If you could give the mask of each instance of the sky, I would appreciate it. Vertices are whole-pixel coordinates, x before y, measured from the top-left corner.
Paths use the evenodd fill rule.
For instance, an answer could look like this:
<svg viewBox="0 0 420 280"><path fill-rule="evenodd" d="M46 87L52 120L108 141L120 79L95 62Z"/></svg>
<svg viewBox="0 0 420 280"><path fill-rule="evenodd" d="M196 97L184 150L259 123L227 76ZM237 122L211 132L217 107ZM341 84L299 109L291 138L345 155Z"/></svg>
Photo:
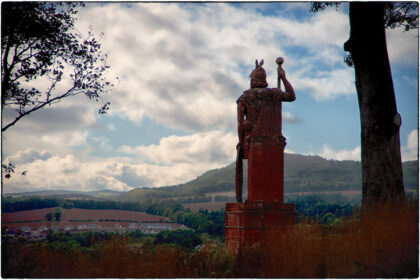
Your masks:
<svg viewBox="0 0 420 280"><path fill-rule="evenodd" d="M82 35L92 30L100 41L103 53L108 55L109 69L105 76L116 83L116 87L104 95L98 103L83 96L75 96L29 115L2 134L2 158L16 165L15 174L9 179L3 179L3 193L51 189L86 191L108 189L126 191L139 187L156 187L180 184L193 179L211 169L223 167L235 161L237 141L236 100L250 85L249 76L255 65L255 60L263 59L269 87L277 87L276 58L282 56L285 60L283 66L289 81L295 89L296 101L283 103L283 135L287 138L286 152L307 155L317 155L328 159L360 161L360 119L354 80L354 69L345 65L343 45L349 36L348 4L310 14L310 2L252 3L151 3L109 2L105 3L88 3L78 13L75 27ZM400 134L403 161L418 159L418 30L404 32L400 27L386 32L398 110L403 119ZM109 101L112 105L106 115L97 114L100 105ZM11 117L10 110L2 112L4 121ZM56 91L65 89L65 79ZM43 86L42 80L32 82ZM25 177L19 174L27 170Z"/></svg>

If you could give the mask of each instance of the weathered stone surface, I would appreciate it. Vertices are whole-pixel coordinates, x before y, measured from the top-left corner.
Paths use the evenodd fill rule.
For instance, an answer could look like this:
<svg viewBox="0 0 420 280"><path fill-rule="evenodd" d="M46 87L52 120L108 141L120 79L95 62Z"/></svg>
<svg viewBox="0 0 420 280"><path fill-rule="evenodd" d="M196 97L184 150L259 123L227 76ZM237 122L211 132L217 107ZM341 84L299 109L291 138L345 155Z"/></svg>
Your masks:
<svg viewBox="0 0 420 280"><path fill-rule="evenodd" d="M268 240L269 235L273 230L286 228L294 225L295 215L295 204L286 204L279 202L247 202L245 203L227 203L225 213L226 224L225 231L225 243L227 248L233 252L237 252L241 247L243 248L258 243L262 243Z"/></svg>
<svg viewBox="0 0 420 280"><path fill-rule="evenodd" d="M276 227L290 226L294 224L294 205L287 205L283 203L284 161L284 150L286 142L282 134L281 120L282 116L281 104L285 101L295 101L295 94L293 88L286 78L285 72L281 66L284 62L284 58L278 58L278 88L267 88L266 75L263 65L263 59L259 64L256 60L256 68L251 74L251 89L245 91L238 99L238 130L239 142L237 146L236 194L238 203L227 203L226 208L226 246L235 251L242 246L246 246L256 242L261 242L265 240L266 233ZM242 204L242 159L248 159L248 199ZM280 89L280 81L284 81L285 91Z"/></svg>

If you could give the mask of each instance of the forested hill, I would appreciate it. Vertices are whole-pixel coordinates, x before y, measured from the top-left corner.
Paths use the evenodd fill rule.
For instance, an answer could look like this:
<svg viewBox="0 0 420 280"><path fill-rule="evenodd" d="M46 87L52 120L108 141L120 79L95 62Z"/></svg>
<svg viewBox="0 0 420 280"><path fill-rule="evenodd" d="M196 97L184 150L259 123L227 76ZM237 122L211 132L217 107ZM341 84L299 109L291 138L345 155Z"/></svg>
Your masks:
<svg viewBox="0 0 420 280"><path fill-rule="evenodd" d="M285 154L285 172L284 177L285 193L306 192L336 191L353 190L361 190L362 183L361 170L361 163L356 161L347 161L327 160L318 156L310 156L294 154ZM234 184L235 176L235 162L225 167L209 171L193 180L181 185L164 187L155 189L145 188L134 189L121 197L125 200L137 201L137 200L174 197L202 196L206 194L213 193L233 192L235 188ZM418 161L403 162L404 182L407 189L418 189ZM246 190L246 182L247 172L245 163L244 168L244 186Z"/></svg>

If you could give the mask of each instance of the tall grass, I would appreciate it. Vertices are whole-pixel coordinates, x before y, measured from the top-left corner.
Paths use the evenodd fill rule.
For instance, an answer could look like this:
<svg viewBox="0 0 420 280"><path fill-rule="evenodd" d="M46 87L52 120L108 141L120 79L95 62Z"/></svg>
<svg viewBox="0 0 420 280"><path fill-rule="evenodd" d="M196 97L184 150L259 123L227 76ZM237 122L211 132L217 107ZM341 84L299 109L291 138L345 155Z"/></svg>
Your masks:
<svg viewBox="0 0 420 280"><path fill-rule="evenodd" d="M357 215L342 221L339 225L326 226L317 222L302 222L286 232L271 232L271 237L266 246L246 248L236 256L228 252L223 244L207 242L201 250L189 251L170 245L161 245L155 246L145 243L137 243L126 237L116 237L109 241L102 241L86 249L61 250L59 246L53 249L42 243L4 243L2 247L2 276L8 278L94 278L98 277L125 278L168 278L179 277L183 278L258 277L285 277L289 278L322 277L406 277L410 278L418 276L418 201L403 206L387 205L380 206L376 209L364 212L361 219Z"/></svg>
<svg viewBox="0 0 420 280"><path fill-rule="evenodd" d="M239 254L235 274L244 277L250 276L269 277L315 277L319 278L342 277L410 277L417 277L419 264L418 257L419 253L418 232L418 202L405 205L379 205L374 209L364 212L360 220L357 215L345 220L339 225L326 226L315 222L305 222L297 224L294 228L286 232L272 232L270 240L266 246L249 248ZM253 260L258 260L258 265L252 265Z"/></svg>

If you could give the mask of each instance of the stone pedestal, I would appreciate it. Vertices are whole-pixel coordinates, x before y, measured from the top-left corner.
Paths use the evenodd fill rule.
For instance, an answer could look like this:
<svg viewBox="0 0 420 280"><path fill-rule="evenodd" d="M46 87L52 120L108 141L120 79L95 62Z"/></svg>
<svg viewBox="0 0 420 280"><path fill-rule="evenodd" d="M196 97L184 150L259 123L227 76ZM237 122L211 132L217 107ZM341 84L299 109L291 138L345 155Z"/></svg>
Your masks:
<svg viewBox="0 0 420 280"><path fill-rule="evenodd" d="M232 252L238 252L239 248L243 248L258 243L262 243L268 239L270 234L274 230L285 229L294 225L295 221L295 204L285 204L281 202L267 202L227 203L225 209L225 217L226 221L225 232L225 243L227 248Z"/></svg>
<svg viewBox="0 0 420 280"><path fill-rule="evenodd" d="M284 149L286 144L284 136L273 136L271 137L259 137L253 140L249 148L248 169L248 202L270 201L283 203L284 199L284 189L283 185L284 177Z"/></svg>

